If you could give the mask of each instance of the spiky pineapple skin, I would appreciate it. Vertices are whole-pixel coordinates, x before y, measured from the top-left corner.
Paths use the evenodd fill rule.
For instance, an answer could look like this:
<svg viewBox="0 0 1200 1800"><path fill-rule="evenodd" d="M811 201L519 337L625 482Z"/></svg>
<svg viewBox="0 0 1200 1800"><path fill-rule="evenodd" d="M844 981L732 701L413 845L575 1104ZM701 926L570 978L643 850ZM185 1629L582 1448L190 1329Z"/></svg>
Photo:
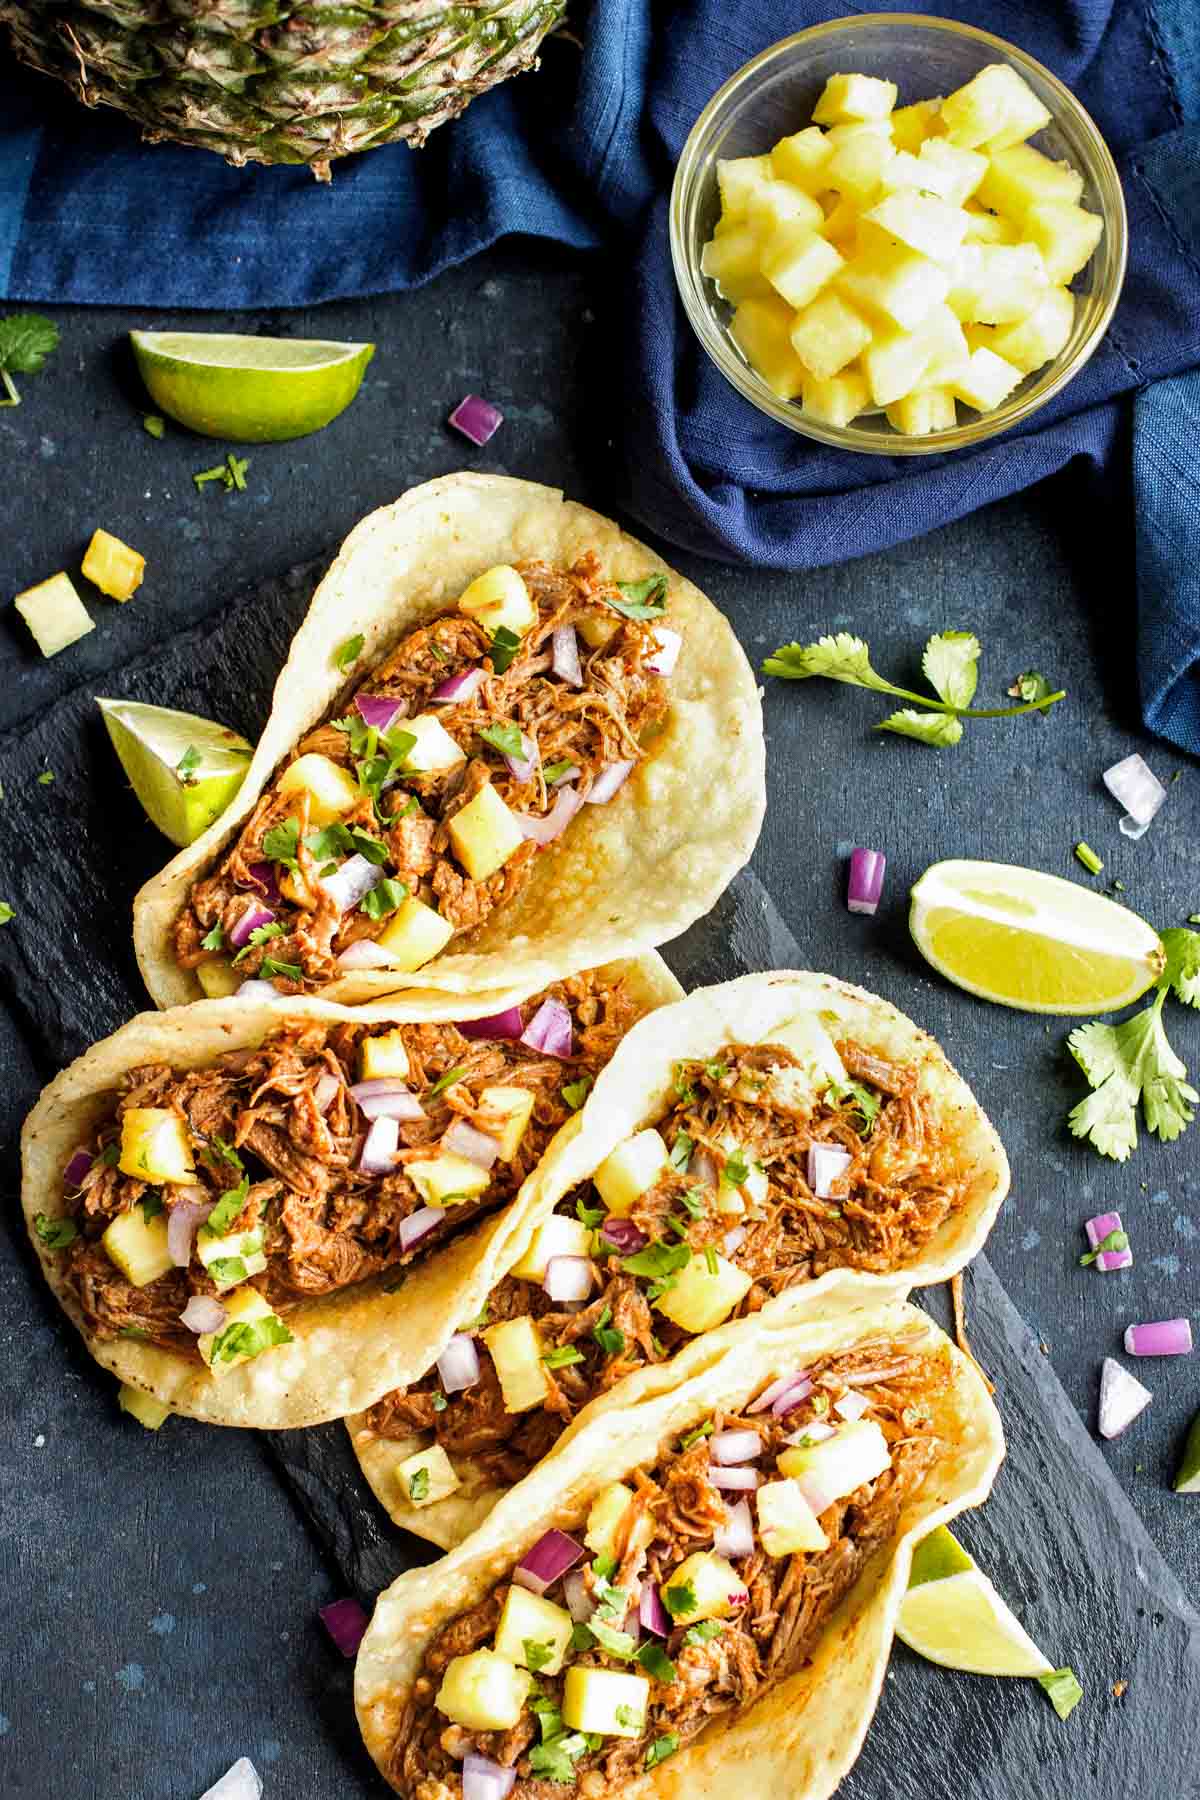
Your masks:
<svg viewBox="0 0 1200 1800"><path fill-rule="evenodd" d="M305 163L324 179L333 159L399 140L418 147L437 126L460 113L474 97L536 63L540 41L565 12L566 0L462 0L441 6L434 0L0 0L0 24L7 25L18 57L63 81L88 105L111 104L137 121L150 141L173 141L215 150L232 163Z"/></svg>

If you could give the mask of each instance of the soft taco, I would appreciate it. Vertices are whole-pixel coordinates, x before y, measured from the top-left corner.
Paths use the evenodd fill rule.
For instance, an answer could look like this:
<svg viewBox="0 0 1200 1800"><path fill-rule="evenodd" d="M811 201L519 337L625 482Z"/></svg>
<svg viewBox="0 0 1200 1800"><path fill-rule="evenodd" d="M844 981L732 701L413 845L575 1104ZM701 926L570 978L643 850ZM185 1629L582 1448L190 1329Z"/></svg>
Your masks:
<svg viewBox="0 0 1200 1800"><path fill-rule="evenodd" d="M458 1542L551 1448L571 1422L590 1409L627 1405L679 1378L671 1361L737 1329L730 1321L821 1307L835 1290L894 1290L947 1279L980 1249L1008 1187L1007 1157L992 1126L937 1044L888 1003L829 976L787 971L747 977L695 993L636 1025L590 1093L578 1136L560 1148L546 1184L533 1193L488 1286L475 1273L440 1337L430 1339L427 1371L347 1422L356 1452L376 1495L396 1521L446 1547ZM433 1447L442 1478L414 1493L412 1479Z"/></svg>
<svg viewBox="0 0 1200 1800"><path fill-rule="evenodd" d="M579 1423L463 1544L431 1566L406 1572L380 1597L356 1663L356 1706L368 1749L385 1777L406 1800L466 1800L483 1793L522 1800L656 1796L658 1800L716 1800L733 1792L826 1800L857 1756L878 1699L915 1542L987 1495L1004 1452L1000 1420L975 1367L919 1311L894 1299L795 1322L766 1317L740 1325L721 1353L677 1385Z"/></svg>
<svg viewBox="0 0 1200 1800"><path fill-rule="evenodd" d="M216 1000L138 1017L87 1052L48 1086L23 1132L23 1203L29 1229L49 1282L97 1361L173 1410L216 1424L282 1428L339 1417L420 1374L477 1270L490 1285L512 1228L538 1193L555 1144L578 1133L584 1096L634 1021L682 992L664 963L652 954L568 978L495 1019L482 1021L450 996L418 1006L407 996L353 1010L314 998Z"/></svg>
<svg viewBox="0 0 1200 1800"><path fill-rule="evenodd" d="M756 678L722 614L696 588L609 520L534 482L461 473L429 482L369 516L353 531L317 591L278 680L271 713L235 804L138 893L134 911L136 952L149 990L160 1007L235 991L247 977L349 1003L401 990L528 994L566 974L669 941L712 905L753 848L765 809L764 746Z"/></svg>

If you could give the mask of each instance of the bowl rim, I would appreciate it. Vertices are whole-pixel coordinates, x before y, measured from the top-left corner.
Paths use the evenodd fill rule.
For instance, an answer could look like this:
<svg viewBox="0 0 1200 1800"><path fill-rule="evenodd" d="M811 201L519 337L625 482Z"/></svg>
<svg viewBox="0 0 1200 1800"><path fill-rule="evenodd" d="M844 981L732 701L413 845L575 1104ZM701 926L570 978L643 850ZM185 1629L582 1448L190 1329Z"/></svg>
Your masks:
<svg viewBox="0 0 1200 1800"><path fill-rule="evenodd" d="M954 20L918 13L866 12L820 23L771 43L732 73L707 101L688 134L677 161L669 203L669 237L675 284L693 332L721 375L757 409L796 434L838 448L875 456L922 456L973 447L1020 426L1058 394L1085 367L1106 334L1123 290L1128 258L1128 223L1121 178L1104 136L1081 101L1052 71L1018 46L986 30ZM1033 385L996 409L950 429L920 436L832 426L806 418L794 401L780 399L737 353L724 327L717 324L699 269L688 254L686 228L692 192L698 192L699 148L715 115L738 90L751 85L766 67L795 47L864 27L916 28L973 41L997 51L1019 69L1033 71L1081 130L1095 159L1094 173L1112 272L1104 298L1087 336L1069 359L1056 359Z"/></svg>

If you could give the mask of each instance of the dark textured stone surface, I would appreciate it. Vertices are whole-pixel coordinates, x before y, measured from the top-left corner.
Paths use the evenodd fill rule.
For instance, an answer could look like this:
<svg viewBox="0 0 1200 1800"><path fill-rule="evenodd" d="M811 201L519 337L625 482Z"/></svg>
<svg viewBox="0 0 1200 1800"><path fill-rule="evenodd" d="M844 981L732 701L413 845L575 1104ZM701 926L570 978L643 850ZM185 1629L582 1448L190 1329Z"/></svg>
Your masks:
<svg viewBox="0 0 1200 1800"><path fill-rule="evenodd" d="M139 429L144 405L119 335L154 318L63 310L64 350L0 421L8 478L0 497L0 592L8 594L77 559L96 523L127 537L151 559L145 589L125 608L84 593L98 630L45 664L12 614L0 632L0 892L21 914L0 933L0 1135L7 1232L0 1239L0 1334L8 1375L0 1445L0 1576L9 1608L0 1709L0 1793L61 1799L189 1800L244 1751L267 1775L270 1800L331 1800L380 1792L354 1743L346 1671L312 1621L351 1573L370 1586L386 1544L357 1499L324 1526L348 1573L332 1579L253 1438L175 1421L153 1438L114 1414L111 1392L47 1297L17 1225L15 1138L23 1113L60 1062L144 1004L128 940L128 902L168 848L140 818L92 709L93 695L128 693L217 715L254 735L311 574L360 515L418 480L464 465L552 480L603 509L608 502L605 395L622 363L604 335L604 298L620 270L513 243L414 296L288 315L187 323L377 339L381 347L356 406L320 438L252 449L248 494L195 493L188 478L222 450L175 429L159 444ZM754 864L807 962L878 989L938 1036L990 1111L1012 1155L1015 1187L989 1243L989 1259L1047 1360L981 1271L972 1320L978 1350L999 1380L1012 1451L993 1504L964 1531L1047 1650L1088 1670L1089 1702L1064 1729L1035 1690L940 1674L899 1653L875 1737L887 1753L852 1777L855 1797L1056 1800L1069 1781L1083 1800L1195 1793L1195 1672L1172 1583L1104 1468L1115 1471L1154 1542L1189 1588L1200 1580L1196 1501L1171 1496L1168 1481L1200 1390L1195 1358L1140 1366L1155 1404L1115 1445L1091 1441L1100 1358L1118 1349L1124 1323L1199 1309L1200 1138L1142 1145L1126 1168L1103 1162L1064 1133L1064 1113L1083 1090L1063 1048L1065 1024L983 1006L934 979L908 943L905 889L935 857L965 853L1028 862L1081 879L1070 846L1085 836L1127 886L1126 901L1161 926L1200 910L1200 819L1195 766L1137 730L1128 525L1069 472L1042 490L884 556L798 578L685 563L728 614L753 659L786 639L851 628L869 637L879 668L911 683L929 630L975 628L985 645L981 692L994 699L1020 669L1041 666L1071 691L1054 719L977 726L949 753L870 736L884 703L845 689L767 684L769 815ZM733 898L680 951L686 979L714 979L792 954L755 905ZM1162 817L1139 845L1121 839L1098 772L1136 747L1164 778L1184 768ZM1083 1218L1117 1206L1134 1235L1137 1267L1112 1278L1077 1269ZM875 921L846 916L842 856L857 841L887 849L888 889ZM483 453L446 433L443 417L468 388L498 399L509 417ZM1168 1028L1184 1060L1200 1065L1200 1020L1171 1003ZM308 1512L330 1492L318 1447L337 1431L305 1445ZM927 1740L944 1775L939 1789L922 1761ZM1131 1679L1119 1707L1105 1683Z"/></svg>

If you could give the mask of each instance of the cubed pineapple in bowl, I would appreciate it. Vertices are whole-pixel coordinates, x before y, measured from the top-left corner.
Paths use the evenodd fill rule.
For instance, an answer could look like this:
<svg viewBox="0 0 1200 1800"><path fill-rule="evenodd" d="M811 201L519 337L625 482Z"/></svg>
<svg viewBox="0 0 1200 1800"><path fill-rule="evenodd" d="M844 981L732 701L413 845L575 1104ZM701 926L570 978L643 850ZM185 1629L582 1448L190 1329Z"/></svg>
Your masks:
<svg viewBox="0 0 1200 1800"><path fill-rule="evenodd" d="M747 213L751 199L763 185L773 179L772 156L768 154L718 161L717 176L723 214L731 218L740 218Z"/></svg>
<svg viewBox="0 0 1200 1800"><path fill-rule="evenodd" d="M859 120L877 120L885 118L893 111L899 91L894 82L856 73L838 73L828 78L812 114L814 122L821 125L832 125Z"/></svg>
<svg viewBox="0 0 1200 1800"><path fill-rule="evenodd" d="M979 204L1013 220L1021 219L1032 206L1048 200L1070 204L1078 202L1082 194L1083 178L1080 172L1065 161L1055 161L1031 145L1022 143L993 153L989 158L989 167L975 194Z"/></svg>
<svg viewBox="0 0 1200 1800"><path fill-rule="evenodd" d="M932 347L919 333L894 330L877 332L861 358L861 367L869 388L872 404L881 407L886 407L910 392L918 385L933 354Z"/></svg>
<svg viewBox="0 0 1200 1800"><path fill-rule="evenodd" d="M897 150L916 155L921 145L928 137L940 134L942 128L940 118L941 96L919 101L893 111L891 115L892 140Z"/></svg>
<svg viewBox="0 0 1200 1800"><path fill-rule="evenodd" d="M1022 372L989 348L978 348L971 353L966 367L949 386L958 399L982 412L992 410L1001 403L1022 379Z"/></svg>
<svg viewBox="0 0 1200 1800"><path fill-rule="evenodd" d="M953 429L957 422L956 406L953 394L946 388L918 388L886 408L888 420L896 430L907 435L920 436L935 432Z"/></svg>
<svg viewBox="0 0 1200 1800"><path fill-rule="evenodd" d="M990 64L942 101L941 118L951 142L967 149L974 149L983 144L997 150L1019 143L1051 123L1051 114L1016 70L1006 64Z"/></svg>
<svg viewBox="0 0 1200 1800"><path fill-rule="evenodd" d="M1057 201L1042 201L1030 207L1025 218L1026 233L1041 252L1048 281L1055 285L1063 285L1071 281L1090 259L1102 235L1103 222L1100 216L1086 210L1081 205Z"/></svg>
<svg viewBox="0 0 1200 1800"><path fill-rule="evenodd" d="M795 313L793 308L780 298L772 297L768 299L747 298L738 305L729 327L731 335L752 367L779 397L789 399L798 394L803 386L805 371L792 346L790 332Z"/></svg>
<svg viewBox="0 0 1200 1800"><path fill-rule="evenodd" d="M928 258L900 244L881 243L859 253L846 265L839 278L840 290L867 313L907 331L919 326L932 308L945 299L950 287L950 278L945 270Z"/></svg>
<svg viewBox="0 0 1200 1800"><path fill-rule="evenodd" d="M863 215L863 223L874 226L882 236L896 241L942 264L952 257L964 238L968 222L964 210L934 195L905 190L887 195Z"/></svg>
<svg viewBox="0 0 1200 1800"><path fill-rule="evenodd" d="M764 246L762 254L762 270L767 279L791 308L801 309L808 305L843 266L843 258L838 250L805 225L780 226Z"/></svg>
<svg viewBox="0 0 1200 1800"><path fill-rule="evenodd" d="M1069 340L1074 323L1075 299L1067 288L1051 286L1043 295L1034 310L1022 319L994 332L990 346L997 354L1025 373L1036 371L1061 353Z"/></svg>
<svg viewBox="0 0 1200 1800"><path fill-rule="evenodd" d="M871 404L867 383L863 375L853 368L848 368L827 381L806 376L802 384L803 411L806 415L827 425L843 427L849 424Z"/></svg>
<svg viewBox="0 0 1200 1800"><path fill-rule="evenodd" d="M772 289L762 270L762 239L759 231L747 223L713 237L704 247L701 262L702 272L716 283L723 297L733 303L749 298L761 298L771 295Z"/></svg>
<svg viewBox="0 0 1200 1800"><path fill-rule="evenodd" d="M830 380L862 353L871 340L871 329L859 313L835 290L820 295L798 314L790 334L793 348L808 373L819 380Z"/></svg>
<svg viewBox="0 0 1200 1800"><path fill-rule="evenodd" d="M869 130L861 130L847 137L837 144L824 171L824 180L830 189L861 204L869 204L878 193L885 170L896 154L889 137Z"/></svg>
<svg viewBox="0 0 1200 1800"><path fill-rule="evenodd" d="M789 181L778 179L765 183L751 198L747 216L749 227L761 235L765 244L772 234L783 228L805 228L810 231L820 230L824 223L824 215L821 206L813 196Z"/></svg>
<svg viewBox="0 0 1200 1800"><path fill-rule="evenodd" d="M814 125L782 139L773 147L770 160L774 176L813 194L826 185L823 179L823 172L832 152L832 147L824 132Z"/></svg>

